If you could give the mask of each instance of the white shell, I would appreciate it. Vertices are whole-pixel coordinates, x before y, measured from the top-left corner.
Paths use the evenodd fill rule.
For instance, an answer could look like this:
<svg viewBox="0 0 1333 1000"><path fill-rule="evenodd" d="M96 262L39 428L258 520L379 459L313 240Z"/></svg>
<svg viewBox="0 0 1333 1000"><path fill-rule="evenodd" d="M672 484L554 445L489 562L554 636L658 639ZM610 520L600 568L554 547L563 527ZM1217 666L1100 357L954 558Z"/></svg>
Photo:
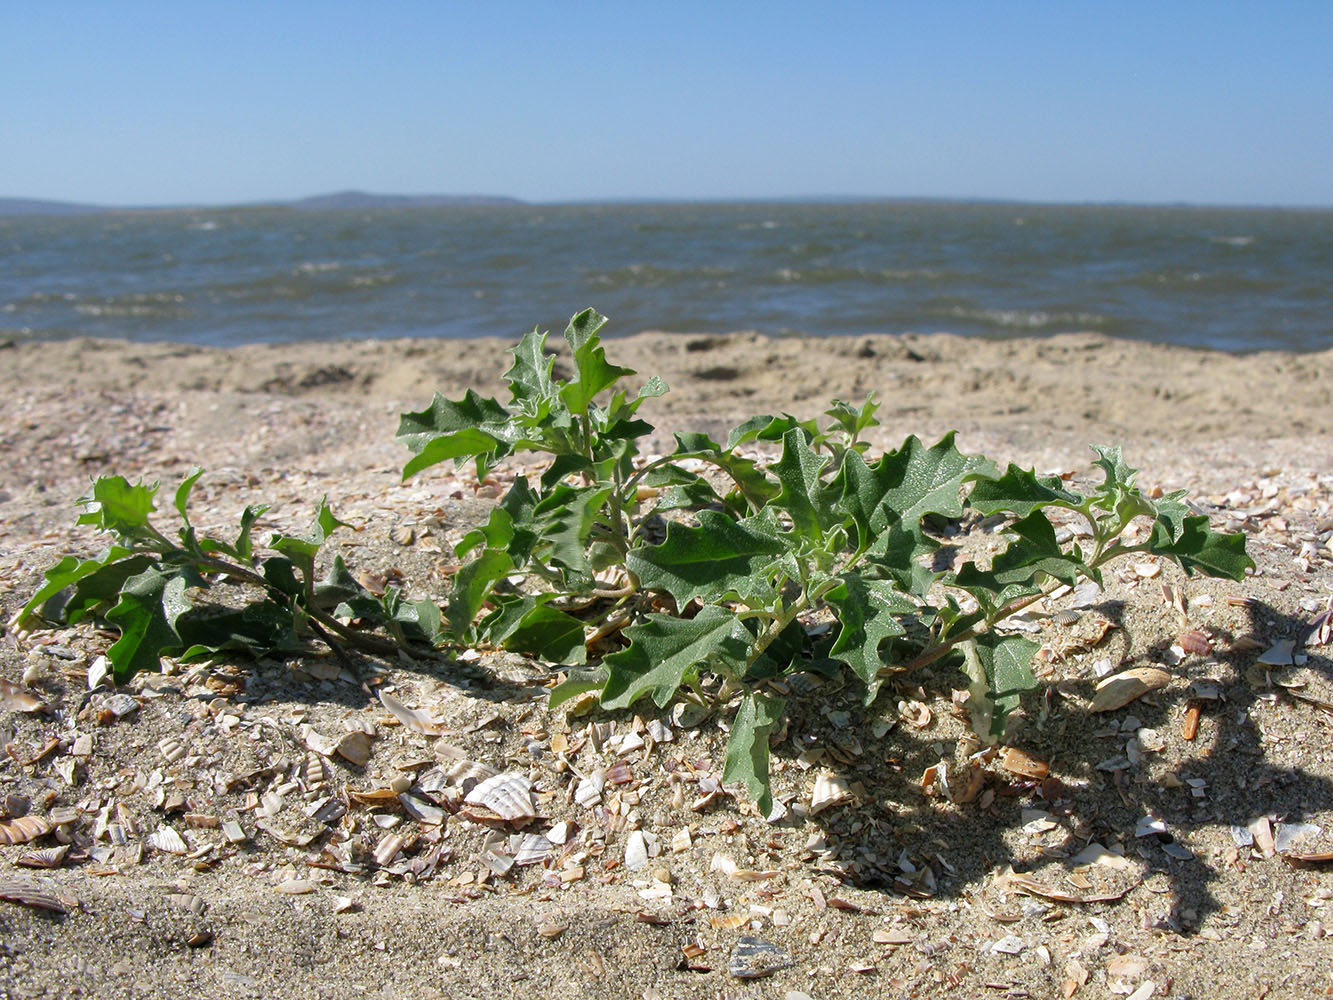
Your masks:
<svg viewBox="0 0 1333 1000"><path fill-rule="evenodd" d="M507 822L523 823L536 817L531 783L527 777L515 772L506 772L487 779L476 786L464 799L465 804L483 807Z"/></svg>
<svg viewBox="0 0 1333 1000"><path fill-rule="evenodd" d="M165 825L147 837L147 841L149 845L158 850L167 853L182 855L188 853L189 849L182 837L172 827Z"/></svg>
<svg viewBox="0 0 1333 1000"><path fill-rule="evenodd" d="M528 834L522 838L514 855L514 863L520 866L538 863L547 857L555 847L546 836L538 834Z"/></svg>
<svg viewBox="0 0 1333 1000"><path fill-rule="evenodd" d="M647 844L642 831L636 830L631 832L626 842L624 862L627 869L633 871L640 869L648 863L649 858Z"/></svg>
<svg viewBox="0 0 1333 1000"><path fill-rule="evenodd" d="M605 783L605 774L601 769L597 769L579 782L575 792L575 799L578 804L586 808L591 808L599 803L601 799L601 793Z"/></svg>
<svg viewBox="0 0 1333 1000"><path fill-rule="evenodd" d="M829 773L822 773L816 777L810 803L810 814L814 815L824 810L852 799L853 795L845 779L840 776Z"/></svg>

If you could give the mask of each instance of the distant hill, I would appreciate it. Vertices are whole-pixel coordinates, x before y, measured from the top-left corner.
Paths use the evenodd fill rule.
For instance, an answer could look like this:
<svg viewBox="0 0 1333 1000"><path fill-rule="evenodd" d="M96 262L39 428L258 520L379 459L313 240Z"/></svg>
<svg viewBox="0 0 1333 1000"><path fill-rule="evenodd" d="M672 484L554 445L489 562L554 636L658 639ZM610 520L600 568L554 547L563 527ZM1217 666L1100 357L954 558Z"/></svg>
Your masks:
<svg viewBox="0 0 1333 1000"><path fill-rule="evenodd" d="M384 195L352 190L298 199L229 205L151 206L107 206L23 198L0 198L0 216L62 216L131 211L192 211L263 207L282 207L300 210L362 210L382 208L404 208L470 205L522 204L521 200L499 196L473 195Z"/></svg>
<svg viewBox="0 0 1333 1000"><path fill-rule="evenodd" d="M88 214L104 212L110 210L103 206L45 200L18 198L0 198L0 216L39 216Z"/></svg>

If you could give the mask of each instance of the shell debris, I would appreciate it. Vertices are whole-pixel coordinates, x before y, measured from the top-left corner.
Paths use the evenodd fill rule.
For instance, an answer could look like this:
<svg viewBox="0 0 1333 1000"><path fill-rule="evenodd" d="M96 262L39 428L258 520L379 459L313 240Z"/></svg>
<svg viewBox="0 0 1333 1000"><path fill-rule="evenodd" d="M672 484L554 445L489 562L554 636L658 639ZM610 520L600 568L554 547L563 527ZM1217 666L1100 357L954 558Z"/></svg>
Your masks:
<svg viewBox="0 0 1333 1000"><path fill-rule="evenodd" d="M1090 708L1091 712L1104 712L1116 710L1143 696L1168 684L1172 675L1163 669L1152 667L1141 667L1124 671L1106 678L1097 685Z"/></svg>
<svg viewBox="0 0 1333 1000"><path fill-rule="evenodd" d="M464 799L464 815L480 823L495 819L517 826L523 826L535 819L537 815L533 798L531 781L525 776L516 772L507 772L493 776L478 784Z"/></svg>
<svg viewBox="0 0 1333 1000"><path fill-rule="evenodd" d="M816 815L823 811L853 799L854 795L845 779L838 775L828 772L823 772L816 777L810 799L810 815Z"/></svg>

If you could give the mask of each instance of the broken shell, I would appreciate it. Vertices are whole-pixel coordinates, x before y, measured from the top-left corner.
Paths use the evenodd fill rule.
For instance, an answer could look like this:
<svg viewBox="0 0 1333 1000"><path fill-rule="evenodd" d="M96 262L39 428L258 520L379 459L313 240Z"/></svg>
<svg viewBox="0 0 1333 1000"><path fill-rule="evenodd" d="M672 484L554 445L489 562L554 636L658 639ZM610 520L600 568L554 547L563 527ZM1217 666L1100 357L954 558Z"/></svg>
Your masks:
<svg viewBox="0 0 1333 1000"><path fill-rule="evenodd" d="M672 709L672 722L677 729L692 729L707 718L708 710L703 706L691 701L676 702Z"/></svg>
<svg viewBox="0 0 1333 1000"><path fill-rule="evenodd" d="M308 879L287 879L274 887L277 892L289 895L301 895L315 892L319 887L318 883Z"/></svg>
<svg viewBox="0 0 1333 1000"><path fill-rule="evenodd" d="M822 811L852 799L853 795L845 779L840 776L828 772L817 775L812 792L810 804L810 814L815 815Z"/></svg>
<svg viewBox="0 0 1333 1000"><path fill-rule="evenodd" d="M29 713L43 710L46 706L42 700L29 692L7 680L0 678L0 707L7 711L12 711Z"/></svg>
<svg viewBox="0 0 1333 1000"><path fill-rule="evenodd" d="M586 808L591 808L599 803L601 799L601 794L605 784L605 773L600 769L596 769L589 775L581 779L575 791L575 801L580 805Z"/></svg>
<svg viewBox="0 0 1333 1000"><path fill-rule="evenodd" d="M626 784L634 780L628 761L620 760L607 769L605 776L606 782L610 784Z"/></svg>
<svg viewBox="0 0 1333 1000"><path fill-rule="evenodd" d="M520 866L530 865L540 862L550 855L555 846L549 838L537 833L523 836L514 855L514 863Z"/></svg>
<svg viewBox="0 0 1333 1000"><path fill-rule="evenodd" d="M1127 670L1107 678L1098 684L1090 707L1091 712L1106 712L1121 708L1140 697L1169 683L1172 675L1160 668L1142 667Z"/></svg>
<svg viewBox="0 0 1333 1000"><path fill-rule="evenodd" d="M336 754L356 766L365 766L369 759L371 747L371 737L362 731L357 730L347 733L341 737L334 748Z"/></svg>
<svg viewBox="0 0 1333 1000"><path fill-rule="evenodd" d="M62 844L58 846L39 849L27 852L15 859L15 864L26 867L49 869L59 867L69 849L69 844Z"/></svg>
<svg viewBox="0 0 1333 1000"><path fill-rule="evenodd" d="M447 814L442 810L419 797L403 792L398 797L406 812L419 822L429 825L440 825L445 822Z"/></svg>
<svg viewBox="0 0 1333 1000"><path fill-rule="evenodd" d="M1038 780L1046 778L1049 773L1049 766L1047 762L1016 748L1008 747L1003 752L999 761L1001 766L1012 773Z"/></svg>
<svg viewBox="0 0 1333 1000"><path fill-rule="evenodd" d="M477 785L464 799L464 804L490 812L503 821L522 826L536 817L531 783L527 777L515 772L507 772L488 779ZM483 820L488 817L476 815L475 811L470 814L471 818Z"/></svg>
<svg viewBox="0 0 1333 1000"><path fill-rule="evenodd" d="M647 865L649 859L647 845L643 832L639 830L635 830L627 837L624 860L625 866L628 870L635 871Z"/></svg>
<svg viewBox="0 0 1333 1000"><path fill-rule="evenodd" d="M410 708L382 689L378 694L380 700L384 707L405 727L413 731L426 735L440 735L444 730L424 712Z"/></svg>
<svg viewBox="0 0 1333 1000"><path fill-rule="evenodd" d="M899 702L898 709L901 717L915 728L922 729L928 727L933 720L933 714L930 708L920 701L911 700Z"/></svg>
<svg viewBox="0 0 1333 1000"><path fill-rule="evenodd" d="M1278 666L1291 665L1293 662L1294 640L1286 639L1276 641L1258 657L1256 662L1267 665Z"/></svg>
<svg viewBox="0 0 1333 1000"><path fill-rule="evenodd" d="M760 939L746 936L741 937L731 956L728 966L729 974L735 979L754 979L769 976L783 969L792 967L796 963L791 955L781 947Z"/></svg>
<svg viewBox="0 0 1333 1000"><path fill-rule="evenodd" d="M1178 638L1178 642L1181 648L1187 652L1197 655L1206 656L1212 654L1212 645L1209 636L1200 630L1191 630L1181 634Z"/></svg>

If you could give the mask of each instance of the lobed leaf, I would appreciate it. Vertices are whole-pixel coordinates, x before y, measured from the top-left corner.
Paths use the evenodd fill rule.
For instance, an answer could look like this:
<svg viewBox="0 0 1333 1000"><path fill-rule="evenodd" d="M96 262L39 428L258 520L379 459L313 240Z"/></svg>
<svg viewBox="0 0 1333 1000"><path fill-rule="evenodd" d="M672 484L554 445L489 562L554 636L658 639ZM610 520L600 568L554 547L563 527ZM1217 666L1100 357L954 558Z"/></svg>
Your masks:
<svg viewBox="0 0 1333 1000"><path fill-rule="evenodd" d="M715 605L708 605L693 619L682 619L660 614L650 614L642 624L631 626L625 634L631 645L603 659L609 675L601 697L602 707L615 709L628 707L646 694L660 707L666 707L686 677L693 675L700 664L714 662L726 663L734 673L739 674L745 663L751 638L731 612Z"/></svg>
<svg viewBox="0 0 1333 1000"><path fill-rule="evenodd" d="M785 708L785 699L756 690L750 690L742 699L728 738L723 775L723 782L743 782L763 815L767 816L772 810L769 764L769 738Z"/></svg>

